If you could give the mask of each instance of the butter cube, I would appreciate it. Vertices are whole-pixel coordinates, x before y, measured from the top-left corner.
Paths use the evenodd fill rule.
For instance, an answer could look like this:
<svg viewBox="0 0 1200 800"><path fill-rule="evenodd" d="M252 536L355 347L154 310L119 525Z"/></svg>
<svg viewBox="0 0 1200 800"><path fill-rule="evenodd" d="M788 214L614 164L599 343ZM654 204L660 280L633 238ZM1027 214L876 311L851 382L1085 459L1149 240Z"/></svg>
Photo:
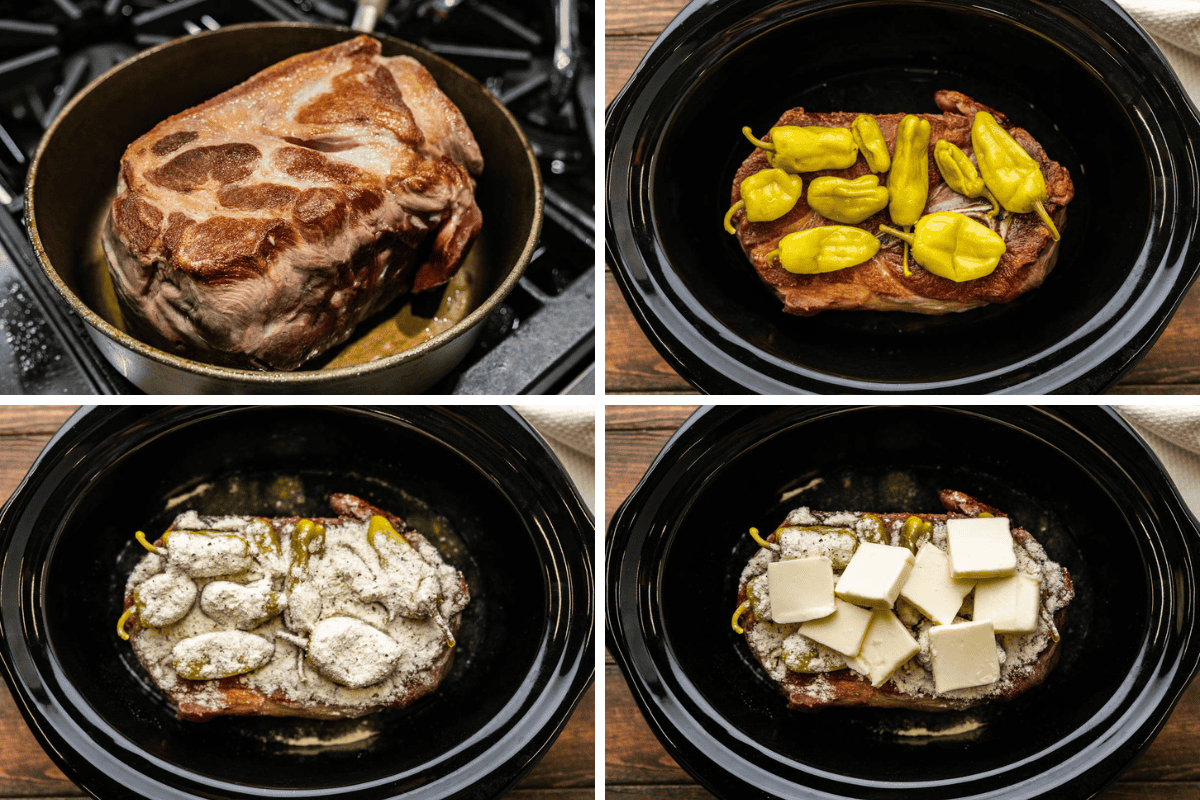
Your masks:
<svg viewBox="0 0 1200 800"><path fill-rule="evenodd" d="M835 613L821 619L805 622L798 629L801 634L846 656L857 656L861 649L863 640L872 617L872 612L849 603L835 600Z"/></svg>
<svg viewBox="0 0 1200 800"><path fill-rule="evenodd" d="M975 581L956 579L951 576L949 559L941 549L931 543L925 543L917 554L910 576L901 589L900 596L914 606L929 619L939 624L948 624L952 623L966 596L975 585Z"/></svg>
<svg viewBox="0 0 1200 800"><path fill-rule="evenodd" d="M1030 633L1036 631L1040 607L1040 580L1019 573L1011 577L981 581L977 584L973 617L976 621L991 620L996 633Z"/></svg>
<svg viewBox="0 0 1200 800"><path fill-rule="evenodd" d="M936 691L940 693L952 690L986 685L997 681L1000 675L994 628L990 621L975 621L946 625L936 625L929 630L932 665Z"/></svg>
<svg viewBox="0 0 1200 800"><path fill-rule="evenodd" d="M790 623L803 622L828 616L835 612L835 603L832 561L825 557L797 558L768 563L768 586L773 621L777 623Z"/></svg>
<svg viewBox="0 0 1200 800"><path fill-rule="evenodd" d="M874 608L890 608L895 602L912 569L914 561L912 554L907 548L869 543L860 544L838 582L835 589L837 596L850 602Z"/></svg>
<svg viewBox="0 0 1200 800"><path fill-rule="evenodd" d="M1000 517L988 518L951 519L947 521L948 545L952 577L962 579L979 579L1011 576L1016 573L1016 560L1008 519Z"/></svg>
<svg viewBox="0 0 1200 800"><path fill-rule="evenodd" d="M919 645L896 615L890 609L876 609L873 613L858 656L847 660L853 669L869 678L873 686L879 686L888 680L895 671L919 652Z"/></svg>

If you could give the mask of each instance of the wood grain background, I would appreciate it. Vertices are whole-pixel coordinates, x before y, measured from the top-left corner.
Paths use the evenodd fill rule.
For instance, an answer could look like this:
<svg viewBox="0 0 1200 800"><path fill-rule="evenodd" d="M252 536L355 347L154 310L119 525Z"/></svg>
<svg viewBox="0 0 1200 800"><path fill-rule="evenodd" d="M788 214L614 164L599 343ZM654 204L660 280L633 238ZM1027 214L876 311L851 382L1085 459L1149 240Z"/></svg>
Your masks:
<svg viewBox="0 0 1200 800"><path fill-rule="evenodd" d="M637 324L606 264L605 281L605 391L610 394L695 394L696 390L663 360ZM1200 281L1189 292L1162 336L1147 355L1111 393L1116 394L1197 394L1200 390ZM608 0L605 7L605 85L606 107L616 97L660 32L686 4L686 0Z"/></svg>
<svg viewBox="0 0 1200 800"><path fill-rule="evenodd" d="M589 800L595 796L595 686L585 694L561 735L544 757L509 796L521 800ZM87 796L60 772L37 742L19 712L6 684L0 681L0 800L45 800ZM74 411L74 407L56 406L15 407L4 406L0 408L0 497L7 501L51 436Z"/></svg>
<svg viewBox="0 0 1200 800"><path fill-rule="evenodd" d="M661 746L640 713L624 679L610 656L605 654L605 777L607 797L625 796L645 800L702 800L713 796L694 782ZM1100 796L1100 800L1176 800L1200 798L1200 683L1192 683L1157 739L1114 786ZM677 428L696 406L607 406L605 419L606 473L605 526Z"/></svg>

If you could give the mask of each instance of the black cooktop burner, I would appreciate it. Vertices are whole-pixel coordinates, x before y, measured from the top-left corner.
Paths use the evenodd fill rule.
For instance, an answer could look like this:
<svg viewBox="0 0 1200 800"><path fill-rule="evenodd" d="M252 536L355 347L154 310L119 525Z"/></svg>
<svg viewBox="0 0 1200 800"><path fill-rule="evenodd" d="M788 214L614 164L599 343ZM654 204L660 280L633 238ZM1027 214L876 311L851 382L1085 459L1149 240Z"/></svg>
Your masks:
<svg viewBox="0 0 1200 800"><path fill-rule="evenodd" d="M461 366L434 389L435 393L512 394L594 390L593 369L595 327L594 150L595 143L594 20L590 1L397 0L377 23L375 30L411 41L448 58L483 82L517 116L538 157L547 190L542 240L520 285L485 323L479 342ZM0 221L0 393L120 393L137 391L110 367L87 338L82 324L46 284L21 224L24 177L41 135L74 93L114 65L142 49L181 36L243 22L285 20L350 25L355 10L352 0L37 0L0 0L0 205L6 209Z"/></svg>

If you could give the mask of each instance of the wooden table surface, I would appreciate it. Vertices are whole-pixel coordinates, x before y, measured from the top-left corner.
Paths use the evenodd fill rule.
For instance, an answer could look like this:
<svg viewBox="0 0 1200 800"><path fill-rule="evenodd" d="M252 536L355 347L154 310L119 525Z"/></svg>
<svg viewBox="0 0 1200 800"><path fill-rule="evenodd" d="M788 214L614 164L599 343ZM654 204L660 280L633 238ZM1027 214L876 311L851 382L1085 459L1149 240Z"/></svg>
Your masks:
<svg viewBox="0 0 1200 800"><path fill-rule="evenodd" d="M628 687L610 655L605 656L605 780L607 797L630 796L642 800L696 800L713 797L689 777L661 746L642 717ZM1157 739L1114 786L1100 796L1100 800L1182 800L1200 797L1200 681L1192 683ZM672 434L696 406L610 406L606 408L605 429L606 476L605 528L619 505L626 498Z"/></svg>
<svg viewBox="0 0 1200 800"><path fill-rule="evenodd" d="M595 686L585 694L561 735L545 756L508 797L518 800L593 800L595 793ZM36 741L18 710L6 684L0 679L0 800L44 800L87 796L59 771ZM0 408L0 497L7 501L47 441L73 411L75 407L57 406L16 407L4 406Z"/></svg>
<svg viewBox="0 0 1200 800"><path fill-rule="evenodd" d="M610 394L693 394L697 391L663 360L637 324L606 264L605 283L605 391ZM1111 393L1116 394L1200 394L1200 281L1189 292L1162 336L1146 356ZM686 0L609 0L605 5L605 101L607 106L626 83L657 36L686 4Z"/></svg>

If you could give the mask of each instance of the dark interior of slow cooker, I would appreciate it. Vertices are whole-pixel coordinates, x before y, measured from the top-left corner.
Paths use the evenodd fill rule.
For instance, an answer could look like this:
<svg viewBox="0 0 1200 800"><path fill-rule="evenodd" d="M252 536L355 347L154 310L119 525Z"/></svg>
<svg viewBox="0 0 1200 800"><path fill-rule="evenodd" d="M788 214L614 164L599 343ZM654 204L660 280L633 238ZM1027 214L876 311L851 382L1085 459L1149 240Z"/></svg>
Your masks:
<svg viewBox="0 0 1200 800"><path fill-rule="evenodd" d="M677 279L685 288L684 304L713 316L726 332L765 354L830 376L858 380L919 383L960 379L1015 365L1088 330L1101 330L1115 308L1103 308L1146 267L1141 251L1150 222L1151 186L1146 159L1123 102L1048 32L1039 33L961 4L860 3L782 23L747 40L712 68L705 69L681 101L656 153L651 186L656 231ZM932 96L942 88L961 91L1006 113L1013 122L1029 130L1052 158L1069 168L1076 196L1069 206L1057 266L1042 286L1009 304L941 316L880 312L824 313L806 319L783 314L780 302L759 281L736 240L721 229L720 220L728 206L733 174L752 150L739 131L746 124L761 136L785 110L940 113Z"/></svg>
<svg viewBox="0 0 1200 800"><path fill-rule="evenodd" d="M1122 697L1147 627L1148 580L1138 542L1113 499L1085 468L1033 435L975 415L927 409L883 408L841 414L791 428L718 467L679 524L664 564L661 594L668 646L695 689L737 733L753 759L779 758L790 765L863 781L924 781L985 774L1061 744L1065 734L1078 730L1106 704ZM757 548L745 531L752 525L771 532L792 508L940 512L939 489L963 490L1009 513L1015 524L1026 528L1071 575L1077 592L1062 634L1061 660L1042 685L1013 700L965 711L937 713L889 709L829 709L812 715L792 710L729 625L741 570Z"/></svg>
<svg viewBox="0 0 1200 800"><path fill-rule="evenodd" d="M457 451L415 430L355 413L278 408L232 412L178 429L128 454L114 467L99 475L61 519L61 539L52 554L46 580L47 637L70 682L83 694L95 715L126 741L118 745L143 750L186 773L253 786L310 789L360 783L411 773L397 788L428 780L422 770L498 724L505 704L524 689L545 620L544 582L538 556L514 503ZM447 559L465 573L473 598L464 615L452 670L439 689L406 709L387 711L356 721L316 722L284 719L220 718L206 723L182 722L152 686L126 643L115 637L115 621L121 612L125 577L144 552L132 539L134 531L162 532L177 513L192 507L202 514L332 515L325 498L336 491L356 494L405 518L437 544ZM168 502L206 484L212 487L171 508Z"/></svg>

